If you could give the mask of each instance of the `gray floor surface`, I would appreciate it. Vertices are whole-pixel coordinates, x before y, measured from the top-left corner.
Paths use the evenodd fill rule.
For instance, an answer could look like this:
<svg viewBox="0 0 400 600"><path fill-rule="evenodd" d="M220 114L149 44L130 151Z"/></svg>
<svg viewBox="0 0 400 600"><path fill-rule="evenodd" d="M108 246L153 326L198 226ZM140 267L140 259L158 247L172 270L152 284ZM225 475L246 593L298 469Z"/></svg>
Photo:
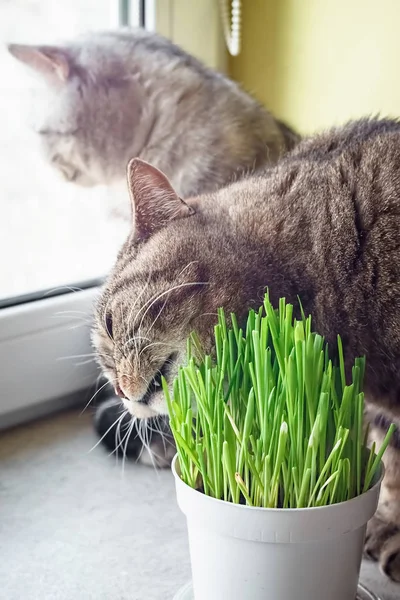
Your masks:
<svg viewBox="0 0 400 600"><path fill-rule="evenodd" d="M7 600L172 600L175 591L189 579L190 572L184 520L176 505L172 475L169 471L157 472L128 462L124 469L99 446L90 452L96 441L89 414L80 415L78 411L72 411L3 433L0 440L0 599ZM380 575L376 565L365 562L362 569L362 580L385 600L400 599L400 586L393 585Z"/></svg>

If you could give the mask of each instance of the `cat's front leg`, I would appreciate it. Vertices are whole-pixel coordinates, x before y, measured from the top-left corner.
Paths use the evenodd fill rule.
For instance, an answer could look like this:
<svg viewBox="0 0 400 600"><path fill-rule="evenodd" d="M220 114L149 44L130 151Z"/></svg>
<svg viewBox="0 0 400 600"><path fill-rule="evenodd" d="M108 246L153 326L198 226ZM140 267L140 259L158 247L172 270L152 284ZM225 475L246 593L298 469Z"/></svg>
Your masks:
<svg viewBox="0 0 400 600"><path fill-rule="evenodd" d="M364 549L364 553L367 558L378 561L382 572L394 581L400 582L400 528L395 524L382 521L379 517L375 516L368 524L365 544Z"/></svg>
<svg viewBox="0 0 400 600"><path fill-rule="evenodd" d="M368 523L365 543L364 548L364 553L365 557L379 562L380 567L383 572L394 581L400 582L400 529L394 524L383 521L375 515Z"/></svg>
<svg viewBox="0 0 400 600"><path fill-rule="evenodd" d="M393 580L400 583L400 530L398 530L397 534L389 536L382 548L379 563L381 568L384 573Z"/></svg>
<svg viewBox="0 0 400 600"><path fill-rule="evenodd" d="M395 442L393 445L389 446L384 456L385 476L382 485L377 513L368 524L364 550L365 555L369 558L378 561L381 569L386 575L396 582L400 582L400 449ZM374 442L379 446L383 439L386 427L372 426L370 432L370 440Z"/></svg>
<svg viewBox="0 0 400 600"><path fill-rule="evenodd" d="M176 451L174 440L169 426L167 417L158 417L146 419L133 418L129 413L124 410L120 399L115 396L111 396L99 403L96 409L95 420L95 428L103 444L111 453L121 457L133 459L141 464L157 468L169 468Z"/></svg>

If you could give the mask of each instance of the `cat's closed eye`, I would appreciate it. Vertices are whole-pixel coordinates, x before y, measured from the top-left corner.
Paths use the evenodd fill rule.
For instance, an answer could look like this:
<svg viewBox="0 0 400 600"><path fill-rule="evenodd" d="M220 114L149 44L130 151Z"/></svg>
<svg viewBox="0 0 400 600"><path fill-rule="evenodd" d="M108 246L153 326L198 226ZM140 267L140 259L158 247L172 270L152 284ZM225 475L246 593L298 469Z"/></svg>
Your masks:
<svg viewBox="0 0 400 600"><path fill-rule="evenodd" d="M76 169L73 171L70 170L66 175L67 180L71 182L72 182L76 181L79 177L80 176L80 172Z"/></svg>
<svg viewBox="0 0 400 600"><path fill-rule="evenodd" d="M78 178L80 174L79 170L75 168L72 166L67 165L63 165L59 167L62 175L67 181L72 182L76 181Z"/></svg>
<svg viewBox="0 0 400 600"><path fill-rule="evenodd" d="M52 162L61 173L65 180L72 182L77 180L81 174L79 170L73 165L65 161L65 159L59 154L55 154L52 159Z"/></svg>
<svg viewBox="0 0 400 600"><path fill-rule="evenodd" d="M104 322L106 331L110 339L113 339L113 326L111 313L106 313L105 315Z"/></svg>

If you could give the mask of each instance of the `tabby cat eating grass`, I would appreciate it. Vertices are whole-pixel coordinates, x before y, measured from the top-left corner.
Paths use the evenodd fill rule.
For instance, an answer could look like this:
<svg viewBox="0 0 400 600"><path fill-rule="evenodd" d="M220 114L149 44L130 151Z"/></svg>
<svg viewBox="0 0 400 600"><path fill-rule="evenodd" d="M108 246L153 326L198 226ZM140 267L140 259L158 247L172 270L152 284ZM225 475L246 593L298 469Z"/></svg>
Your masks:
<svg viewBox="0 0 400 600"><path fill-rule="evenodd" d="M400 124L394 120L362 120L303 141L276 166L259 175L234 183L222 190L182 201L163 172L136 158L129 163L128 180L134 215L131 233L123 246L97 306L93 342L105 374L113 384L125 410L139 419L165 417L167 411L160 385L161 374L170 384L185 353L186 341L191 331L196 331L207 349L211 350L212 331L219 305L244 319L250 307L259 307L267 285L274 304L281 295L297 306L297 294L301 298L305 311L312 314L314 328L324 335L333 350L337 334L341 335L350 366L358 355L367 354L366 388L371 417L371 437L379 442L390 420L400 424ZM380 561L383 572L400 582L400 496L399 441L397 435L386 457L386 473L378 515L369 525L366 552Z"/></svg>
<svg viewBox="0 0 400 600"><path fill-rule="evenodd" d="M166 39L140 29L125 30L90 34L57 46L10 44L11 54L35 71L46 84L32 106L34 128L39 136L46 160L68 181L87 186L102 184L112 185L125 180L126 163L136 155L163 170L180 196L184 198L214 190L243 175L274 162L298 141L298 136L225 76L215 72ZM110 450L121 444L124 453L135 456L143 450L140 438L149 439L164 453L163 441L154 430L165 425L156 421L146 428L144 422L137 427L128 418L121 421L123 437L112 424L120 413L117 400L113 397L98 406L95 423L99 433ZM129 219L130 208L128 202L114 206L114 211ZM151 459L145 451L141 460Z"/></svg>

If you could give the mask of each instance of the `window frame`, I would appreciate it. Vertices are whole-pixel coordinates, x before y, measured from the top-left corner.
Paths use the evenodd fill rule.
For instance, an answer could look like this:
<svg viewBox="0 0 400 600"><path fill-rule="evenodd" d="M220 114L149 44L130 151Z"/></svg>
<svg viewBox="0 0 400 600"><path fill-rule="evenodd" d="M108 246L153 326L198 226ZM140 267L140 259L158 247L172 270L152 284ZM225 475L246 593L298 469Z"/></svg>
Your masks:
<svg viewBox="0 0 400 600"><path fill-rule="evenodd" d="M0 429L21 423L43 413L44 406L46 413L70 404L74 395L75 401L80 392L81 402L86 398L85 390L93 388L100 373L94 359L90 341L90 324L93 304L99 292L99 287L92 287L88 289L15 305L0 310L0 348L1 382L0 409Z"/></svg>

